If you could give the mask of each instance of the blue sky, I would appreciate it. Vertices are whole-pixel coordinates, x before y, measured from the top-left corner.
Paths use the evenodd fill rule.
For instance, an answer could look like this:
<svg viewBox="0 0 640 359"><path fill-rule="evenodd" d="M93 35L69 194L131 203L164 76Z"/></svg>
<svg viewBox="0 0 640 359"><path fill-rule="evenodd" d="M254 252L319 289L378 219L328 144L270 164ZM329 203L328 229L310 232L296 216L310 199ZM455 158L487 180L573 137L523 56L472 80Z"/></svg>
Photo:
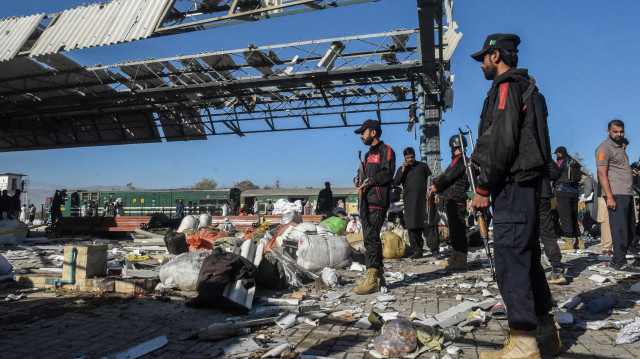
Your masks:
<svg viewBox="0 0 640 359"><path fill-rule="evenodd" d="M468 56L479 49L488 34L499 32L518 33L521 38L519 67L526 68L536 77L538 86L547 99L550 114L549 121L552 149L563 144L571 154L577 152L585 159L585 166L595 173L594 150L606 136L606 124L613 118L624 120L630 144L628 151L631 161L639 160L640 148L637 102L640 73L637 68L637 60L640 56L640 43L636 38L640 32L637 16L640 12L640 2L632 1L578 1L458 1L454 2L454 19L464 35L452 58L452 72L455 76L454 108L445 113L441 130L444 165L448 163L447 139L460 127L477 128L482 102L490 85L484 78L479 65ZM204 177L215 179L220 186L230 186L235 182L249 180L261 186L274 184L277 179L283 187L321 187L325 181L331 181L334 187L349 186L357 167L357 150L367 151L351 127L340 129L299 131L233 136L212 136L206 141L78 148L40 151L0 153L0 172L16 172L28 174L33 188L80 188L95 185L125 185L129 183L142 188L175 188L189 186ZM158 58L208 51L242 48L251 43L262 45L286 43L295 41L374 33L418 26L416 0L382 0L378 2L304 14L119 45L68 52L64 54L83 65L106 64L152 57ZM82 4L80 0L3 1L0 17L59 12ZM396 150L400 165L402 149L408 146L418 147L418 143L403 125L384 127L383 139ZM383 113L383 121L407 116L407 111Z"/></svg>

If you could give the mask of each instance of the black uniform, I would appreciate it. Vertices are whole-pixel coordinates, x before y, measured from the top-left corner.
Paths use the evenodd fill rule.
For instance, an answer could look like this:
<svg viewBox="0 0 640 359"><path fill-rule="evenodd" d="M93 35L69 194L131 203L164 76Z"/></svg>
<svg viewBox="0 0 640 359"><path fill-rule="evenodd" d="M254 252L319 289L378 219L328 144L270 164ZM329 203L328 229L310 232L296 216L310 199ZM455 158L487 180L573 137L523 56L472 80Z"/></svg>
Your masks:
<svg viewBox="0 0 640 359"><path fill-rule="evenodd" d="M410 252L421 254L424 243L423 238L423 233L425 228L428 181L431 171L426 163L422 162L416 162L412 165L408 166L403 173L402 166L399 167L393 181L396 186L402 185L403 189L405 228L408 230L410 243Z"/></svg>
<svg viewBox="0 0 640 359"><path fill-rule="evenodd" d="M316 210L316 214L325 214L331 217L333 208L333 197L331 188L324 188L319 192L317 202Z"/></svg>
<svg viewBox="0 0 640 359"><path fill-rule="evenodd" d="M7 194L5 189L0 197L0 219L3 219L3 215L6 210L7 217L11 216L10 215L11 197Z"/></svg>
<svg viewBox="0 0 640 359"><path fill-rule="evenodd" d="M560 172L556 164L553 160L549 160L547 166L547 171L543 172L541 191L540 207L539 211L540 215L540 240L543 246L546 255L550 263L553 268L562 268L562 256L555 234L555 224L551 214L551 198L553 198L550 181L556 181L560 176Z"/></svg>
<svg viewBox="0 0 640 359"><path fill-rule="evenodd" d="M367 268L371 268L382 269L382 244L380 238L380 232L390 203L389 198L389 191L391 187L393 179L393 168L395 168L395 154L391 147L380 141L375 146L371 146L369 150L365 155L363 160L364 174L359 175L361 181L368 179L366 188L360 208L360 218L362 223L363 229L364 244L366 249L365 260Z"/></svg>
<svg viewBox="0 0 640 359"><path fill-rule="evenodd" d="M465 218L467 214L467 209L466 202L468 198L467 191L469 187L469 182L466 173L466 167L462 155L457 155L452 158L452 162L447 168L443 174L436 179L434 184L439 192L443 194L445 208L447 215L450 239L452 248L460 252L468 253L468 243L466 237L466 225Z"/></svg>
<svg viewBox="0 0 640 359"><path fill-rule="evenodd" d="M479 138L472 159L481 169L476 190L480 196L492 196L495 266L499 288L508 310L508 322L511 329L530 331L537 328L537 316L546 315L552 307L551 293L540 261L541 253L539 238L539 211L542 174L546 165L545 158L552 155L547 152L549 140L546 118L542 122L544 97L536 91L524 103L523 96L531 83L526 69L513 68L496 77L484 103L478 132Z"/></svg>

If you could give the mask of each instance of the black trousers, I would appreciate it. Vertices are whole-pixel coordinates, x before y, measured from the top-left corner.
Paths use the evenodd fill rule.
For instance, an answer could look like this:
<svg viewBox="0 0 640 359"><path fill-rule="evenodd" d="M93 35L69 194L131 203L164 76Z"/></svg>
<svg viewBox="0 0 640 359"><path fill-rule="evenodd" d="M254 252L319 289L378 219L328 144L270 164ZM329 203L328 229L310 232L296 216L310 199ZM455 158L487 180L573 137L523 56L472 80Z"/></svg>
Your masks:
<svg viewBox="0 0 640 359"><path fill-rule="evenodd" d="M410 243L409 248L409 253L421 253L424 245L424 241L423 236L424 228L407 228Z"/></svg>
<svg viewBox="0 0 640 359"><path fill-rule="evenodd" d="M452 249L460 252L467 253L468 251L468 242L466 236L466 223L465 219L467 213L465 204L461 204L451 201L447 201L445 204L445 209L447 214L449 233Z"/></svg>
<svg viewBox="0 0 640 359"><path fill-rule="evenodd" d="M576 193L557 191L556 194L556 204L560 220L563 236L573 238L578 237L578 194Z"/></svg>
<svg viewBox="0 0 640 359"><path fill-rule="evenodd" d="M367 212L364 205L360 212L360 218L362 223L364 244L366 252L365 255L365 263L367 268L382 269L382 244L380 236L380 232L384 221L386 217L386 210L372 210Z"/></svg>
<svg viewBox="0 0 640 359"><path fill-rule="evenodd" d="M616 209L612 210L607 207L612 240L612 245L614 253L612 261L617 264L622 264L626 263L626 256L627 250L634 238L635 224L635 207L633 201L633 196L627 195L614 195L613 197L616 203ZM604 197L606 203L606 197Z"/></svg>
<svg viewBox="0 0 640 359"><path fill-rule="evenodd" d="M492 191L494 217L493 221L494 237L495 266L499 289L507 308L509 328L519 330L535 330L537 326L537 317L548 313L552 307L552 298L542 265L540 264L541 252L539 240L539 215L540 181L531 181L524 183L506 183Z"/></svg>
<svg viewBox="0 0 640 359"><path fill-rule="evenodd" d="M593 226L596 222L594 217L592 217L596 215L592 213L594 206L595 205L591 202L587 202L586 204L585 202L585 210L582 219L583 226L585 235L590 236L591 236L591 230Z"/></svg>
<svg viewBox="0 0 640 359"><path fill-rule="evenodd" d="M550 198L540 198L540 207L539 211L540 215L540 240L543 246L545 254L553 268L562 268L562 264L561 261L562 257L560 249L555 236L555 225L552 219L551 212L551 203Z"/></svg>

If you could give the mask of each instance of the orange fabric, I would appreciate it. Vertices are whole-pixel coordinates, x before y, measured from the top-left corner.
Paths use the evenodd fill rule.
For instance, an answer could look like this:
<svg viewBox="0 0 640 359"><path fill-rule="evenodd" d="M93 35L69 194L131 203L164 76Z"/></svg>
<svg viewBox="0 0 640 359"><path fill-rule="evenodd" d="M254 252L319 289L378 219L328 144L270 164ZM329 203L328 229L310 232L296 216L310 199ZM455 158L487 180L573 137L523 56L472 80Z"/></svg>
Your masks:
<svg viewBox="0 0 640 359"><path fill-rule="evenodd" d="M267 253L271 248L277 248L278 246L276 239L281 233L289 227L291 226L295 226L298 224L294 222L289 222L289 223L281 225L278 228L273 236L265 246L263 253Z"/></svg>
<svg viewBox="0 0 640 359"><path fill-rule="evenodd" d="M218 239L224 237L230 237L230 233L221 231L216 228L212 229L208 228L204 228L199 230L196 234L188 236L186 239L186 243L189 244L189 251L204 250L209 250L213 249L213 243Z"/></svg>

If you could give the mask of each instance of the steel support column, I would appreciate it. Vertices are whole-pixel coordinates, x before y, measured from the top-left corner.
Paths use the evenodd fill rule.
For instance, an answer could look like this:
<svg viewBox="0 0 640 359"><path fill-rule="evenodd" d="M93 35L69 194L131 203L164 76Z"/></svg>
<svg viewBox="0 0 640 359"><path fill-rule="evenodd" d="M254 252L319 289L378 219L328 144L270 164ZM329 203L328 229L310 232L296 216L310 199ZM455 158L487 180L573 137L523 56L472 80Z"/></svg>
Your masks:
<svg viewBox="0 0 640 359"><path fill-rule="evenodd" d="M420 148L421 160L427 163L435 175L441 173L440 143L439 128L441 120L441 104L438 98L430 89L441 89L441 67L437 62L435 52L436 47L434 24L437 20L439 40L442 29L442 5L441 0L417 0L419 26L420 26L418 46L423 69L423 73L419 77L417 82L418 92L418 100L417 111L420 128ZM443 54L440 50L440 59ZM441 42L437 45L441 48Z"/></svg>
<svg viewBox="0 0 640 359"><path fill-rule="evenodd" d="M417 115L419 124L420 142L420 160L427 163L432 172L436 175L442 172L441 166L440 145L440 139L439 126L441 118L441 111L432 107L427 107L425 99L425 86L420 75L417 84Z"/></svg>

